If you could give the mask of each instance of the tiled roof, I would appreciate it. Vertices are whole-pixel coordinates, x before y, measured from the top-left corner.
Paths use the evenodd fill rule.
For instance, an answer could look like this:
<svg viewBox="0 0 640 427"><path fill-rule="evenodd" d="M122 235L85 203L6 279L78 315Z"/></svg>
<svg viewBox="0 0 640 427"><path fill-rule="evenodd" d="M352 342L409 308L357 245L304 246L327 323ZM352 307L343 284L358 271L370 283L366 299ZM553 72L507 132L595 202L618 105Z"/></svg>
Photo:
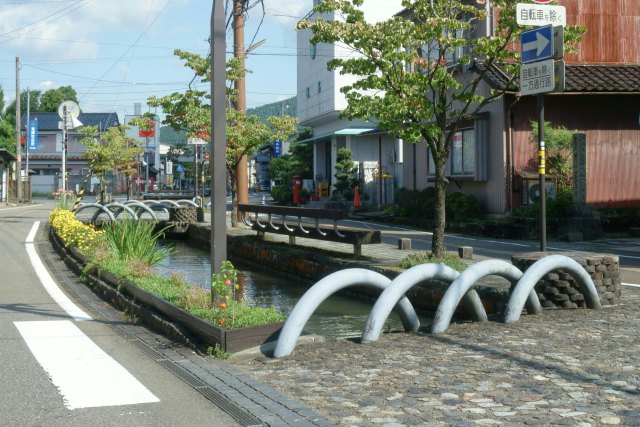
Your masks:
<svg viewBox="0 0 640 427"><path fill-rule="evenodd" d="M96 126L100 129L107 129L111 127L119 126L119 121L116 113L80 113L78 120L85 126ZM39 113L31 113L30 118L38 117L38 127L39 131L58 131L58 124L61 120L60 116L54 112L41 112ZM26 121L26 116L22 116L22 127L24 128Z"/></svg>
<svg viewBox="0 0 640 427"><path fill-rule="evenodd" d="M565 67L565 92L608 93L640 93L640 65L602 64L588 64L584 65L576 64L567 64ZM500 67L492 67L487 74L487 78L492 85L502 88L508 83L508 76Z"/></svg>
<svg viewBox="0 0 640 427"><path fill-rule="evenodd" d="M565 81L566 91L591 92L640 92L640 65L612 65L567 65L565 72Z"/></svg>

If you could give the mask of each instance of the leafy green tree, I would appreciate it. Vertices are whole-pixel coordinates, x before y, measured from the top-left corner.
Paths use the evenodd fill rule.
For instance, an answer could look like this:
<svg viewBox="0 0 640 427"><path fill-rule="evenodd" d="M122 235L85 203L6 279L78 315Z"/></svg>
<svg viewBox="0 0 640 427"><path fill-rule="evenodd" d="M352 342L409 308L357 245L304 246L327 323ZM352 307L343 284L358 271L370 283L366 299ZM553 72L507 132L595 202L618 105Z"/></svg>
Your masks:
<svg viewBox="0 0 640 427"><path fill-rule="evenodd" d="M5 114L5 110L4 91L1 85L0 88L0 117L4 118Z"/></svg>
<svg viewBox="0 0 640 427"><path fill-rule="evenodd" d="M573 141L572 143L573 132L562 126L554 126L551 122L545 121L544 126L544 133L546 164L547 170L549 174L559 176L558 185L559 189L569 188L572 186L573 174L573 162L572 155ZM532 131L529 141L537 146L538 142L538 123L531 120ZM534 171L538 171L538 156L536 155L528 162L527 169Z"/></svg>
<svg viewBox="0 0 640 427"><path fill-rule="evenodd" d="M27 106L27 98L29 98L30 102L29 107L31 112L38 112L40 108L40 100L41 92L37 90L29 90L29 96L27 97L27 90L21 92L20 100L21 104L20 105L21 115L23 118L26 116ZM15 128L16 101L14 100L7 106L4 117L10 121Z"/></svg>
<svg viewBox="0 0 640 427"><path fill-rule="evenodd" d="M7 119L0 120L0 147L8 150L11 154L15 154L16 141L15 126L10 123Z"/></svg>
<svg viewBox="0 0 640 427"><path fill-rule="evenodd" d="M105 201L106 173L110 171L124 174L126 178L128 198L130 197L132 189L131 182L131 177L136 173L139 162L140 156L143 152L144 148L137 145L138 141L131 137L126 136L124 126L110 128L106 131L100 133L97 127L88 127L83 129L85 136L80 142L88 148L82 155L87 160L89 168L94 176L98 177L100 184L100 199L102 204Z"/></svg>
<svg viewBox="0 0 640 427"><path fill-rule="evenodd" d="M70 86L63 86L58 88L49 90L43 93L40 99L40 106L38 111L43 112L57 112L61 103L65 101L73 101L78 103L77 94L75 90Z"/></svg>
<svg viewBox="0 0 640 427"><path fill-rule="evenodd" d="M276 116L268 118L266 123L259 118L227 107L226 114L227 127L226 134L226 166L231 182L233 206L232 220L232 226L236 228L238 219L237 212L237 185L236 172L237 166L243 156L253 154L262 144L278 139L285 140L296 131L297 120L289 116ZM162 107L166 117L163 123L167 124L176 130L184 130L188 137L197 136L206 140L210 140L211 130L211 97L208 90L198 90L190 88L183 93L175 93L161 98L153 97L148 98L148 104L155 107ZM192 69L201 83L210 82L211 75L209 59L196 54L176 49L175 54L185 62L185 66ZM226 75L227 80L236 80L244 75L243 58L232 58L227 62ZM228 105L234 100L234 92L230 88L227 94Z"/></svg>
<svg viewBox="0 0 640 427"><path fill-rule="evenodd" d="M352 50L355 54L330 60L327 67L357 77L355 82L342 88L349 106L341 113L344 118L376 121L378 127L392 135L413 143L424 143L428 146L435 165L436 208L432 252L438 259L444 256L445 198L448 182L444 171L454 136L463 122L468 120L514 85L517 79L519 54L514 48L518 40L520 30L515 18L516 0L495 0L490 3L500 11L495 28L495 35L475 37L476 25L487 19L484 1L438 0L403 0L402 4L411 18L398 15L384 22L368 23L360 8L364 0L324 0L313 9L320 14L314 21L303 19L296 28L312 30L311 43L338 43ZM500 65L507 72L508 82L504 89L495 89L484 95L479 89L488 72L494 65ZM566 51L578 41L582 28L567 27L565 31ZM322 13L335 12L344 19L331 21L322 18ZM466 67L470 67L476 72L464 72Z"/></svg>

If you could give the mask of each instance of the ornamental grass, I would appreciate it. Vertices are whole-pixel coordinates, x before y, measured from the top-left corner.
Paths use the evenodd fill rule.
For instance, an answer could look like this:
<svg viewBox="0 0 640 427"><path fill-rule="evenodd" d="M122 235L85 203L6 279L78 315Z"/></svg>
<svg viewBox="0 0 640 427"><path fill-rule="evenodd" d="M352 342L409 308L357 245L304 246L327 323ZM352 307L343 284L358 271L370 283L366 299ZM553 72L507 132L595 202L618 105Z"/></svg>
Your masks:
<svg viewBox="0 0 640 427"><path fill-rule="evenodd" d="M233 329L282 322L285 317L273 307L265 308L251 306L244 302L236 301L238 272L229 261L225 262L223 272L219 275L213 275L212 282L215 291L219 296L221 302L215 304L209 291L188 283L180 272L167 277L154 273L149 269L152 264L161 261L169 254L169 250L157 247L156 243L162 232L154 233L155 224L150 222L118 221L108 225L101 230L96 230L94 226L85 224L75 218L73 213L64 209L56 209L50 214L49 222L67 248L75 248L90 261L85 270L106 271L158 296L197 317L226 329Z"/></svg>

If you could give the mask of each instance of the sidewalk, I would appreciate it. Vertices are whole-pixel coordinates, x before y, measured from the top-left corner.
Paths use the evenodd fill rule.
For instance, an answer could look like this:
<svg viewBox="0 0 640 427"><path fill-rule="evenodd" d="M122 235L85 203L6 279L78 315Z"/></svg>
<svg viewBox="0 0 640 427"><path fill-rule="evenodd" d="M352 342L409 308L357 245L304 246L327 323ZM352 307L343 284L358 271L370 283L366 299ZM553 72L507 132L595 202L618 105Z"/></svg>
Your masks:
<svg viewBox="0 0 640 427"><path fill-rule="evenodd" d="M554 425L596 426L605 425L640 426L640 288L624 286L623 303L598 310L546 310L540 315L523 315L515 325L497 322L452 324L445 335L432 335L425 330L417 333L386 333L377 343L359 344L358 339L334 342L298 344L292 356L277 360L260 357L238 360L236 365L258 380L267 382L283 394L293 397L339 425L446 426L502 425L509 426ZM605 239L595 242L559 243L550 241L549 246L616 254L622 247L626 251L640 254L640 239ZM363 245L364 264L392 266L414 251L402 251L390 244ZM349 252L351 246L298 237L296 244L334 251ZM271 234L270 239L286 241L286 237Z"/></svg>

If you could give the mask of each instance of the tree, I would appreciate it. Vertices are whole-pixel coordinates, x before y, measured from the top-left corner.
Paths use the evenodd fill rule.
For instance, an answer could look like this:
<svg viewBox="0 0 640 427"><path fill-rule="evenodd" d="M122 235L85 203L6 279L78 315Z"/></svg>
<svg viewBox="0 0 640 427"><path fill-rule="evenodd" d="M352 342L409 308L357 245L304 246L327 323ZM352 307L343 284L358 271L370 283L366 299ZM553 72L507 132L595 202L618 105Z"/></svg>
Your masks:
<svg viewBox="0 0 640 427"><path fill-rule="evenodd" d="M40 107L40 101L41 91L37 90L30 90L28 98L29 98L29 104L30 112L38 112ZM10 121L15 127L16 100L15 100L10 103L5 112L5 118L10 120ZM21 101L20 108L22 117L26 117L27 105L27 91L25 90L21 92L20 101Z"/></svg>
<svg viewBox="0 0 640 427"><path fill-rule="evenodd" d="M40 99L40 109L37 111L44 112L57 112L61 103L65 101L73 101L78 103L77 94L75 90L70 86L63 86L58 88L49 90L45 92L42 95Z"/></svg>
<svg viewBox="0 0 640 427"><path fill-rule="evenodd" d="M15 154L16 142L15 126L11 124L8 120L4 119L0 121L0 147L8 150L11 154Z"/></svg>
<svg viewBox="0 0 640 427"><path fill-rule="evenodd" d="M445 174L445 168L454 136L463 122L472 118L486 106L497 99L516 83L519 55L514 49L520 31L515 19L516 0L494 0L491 5L500 9L494 36L475 37L476 25L487 19L484 0L469 1L453 0L403 0L402 4L411 19L397 15L384 22L368 23L359 7L364 0L324 0L313 9L320 14L337 11L343 19L330 22L320 17L314 21L301 20L296 28L312 30L311 43L339 43L351 49L356 54L331 60L328 64L330 70L340 69L340 73L356 76L355 82L342 88L348 104L341 117L378 122L377 126L392 135L413 143L426 143L435 164L436 210L432 243L432 254L437 258L444 257L445 198L448 181ZM502 67L508 77L508 84L483 96L478 90L488 71L497 66ZM568 26L565 32L566 50L570 50L579 39L582 29ZM464 72L468 66L475 72Z"/></svg>
<svg viewBox="0 0 640 427"><path fill-rule="evenodd" d="M550 122L544 121L544 136L546 155L546 166L549 174L556 175L559 177L558 183L559 189L571 188L573 179L573 161L572 157L573 141L573 132L562 126L555 126ZM530 136L530 140L537 148L538 140L538 123L531 120L532 132ZM528 170L537 171L538 156L536 154L528 163Z"/></svg>
<svg viewBox="0 0 640 427"><path fill-rule="evenodd" d="M351 150L345 148L341 148L338 150L335 168L336 170L336 181L334 185L335 189L345 198L349 200L353 199L354 191L354 187L357 186L359 181L357 173L358 169L354 164Z"/></svg>
<svg viewBox="0 0 640 427"><path fill-rule="evenodd" d="M131 137L126 136L125 132L126 126L113 127L100 134L97 127L88 127L83 130L85 136L80 142L88 148L82 155L87 160L89 168L94 176L98 177L100 181L100 199L103 204L105 200L105 191L106 183L105 176L107 172L112 171L126 175L127 189L127 193L130 197L131 189L131 176L136 173L140 156L145 149L137 145L137 140Z"/></svg>
<svg viewBox="0 0 640 427"><path fill-rule="evenodd" d="M297 123L295 118L288 116L269 117L266 124L257 117L227 107L226 112L227 127L226 132L226 167L231 180L233 211L231 219L232 227L237 227L237 206L236 167L243 156L251 154L260 146L276 139L286 140L295 132ZM206 140L210 140L211 130L211 94L207 91L193 89L190 83L190 88L183 93L175 93L161 98L153 97L148 98L148 104L155 107L161 107L166 115L164 122L176 130L184 130L188 137L197 136ZM194 81L198 78L201 83L210 82L211 77L210 60L196 54L176 49L175 54L185 61L185 65L193 70L195 75ZM245 71L242 66L244 57L238 57L228 60L226 70L226 78L233 81L243 76ZM229 89L227 96L228 106L232 103L235 95L233 90Z"/></svg>

